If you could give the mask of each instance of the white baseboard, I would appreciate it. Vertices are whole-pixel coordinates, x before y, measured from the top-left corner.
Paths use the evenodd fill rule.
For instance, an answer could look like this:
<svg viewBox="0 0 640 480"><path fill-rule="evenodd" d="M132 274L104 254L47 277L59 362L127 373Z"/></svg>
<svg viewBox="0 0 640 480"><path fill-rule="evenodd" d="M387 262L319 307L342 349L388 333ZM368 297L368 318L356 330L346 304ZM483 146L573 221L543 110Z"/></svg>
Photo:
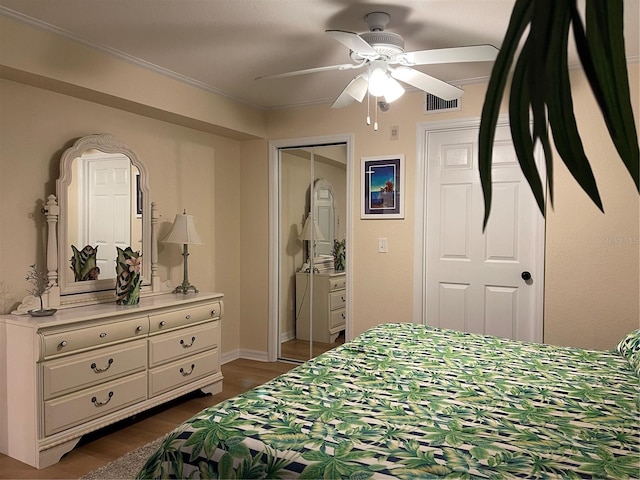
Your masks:
<svg viewBox="0 0 640 480"><path fill-rule="evenodd" d="M244 359L264 362L268 362L268 356L267 352L250 350L244 349L237 349L232 351L223 353L221 356L221 364L225 364L238 359Z"/></svg>
<svg viewBox="0 0 640 480"><path fill-rule="evenodd" d="M295 330L293 330L291 331L285 332L280 335L280 343L282 343L295 339Z"/></svg>

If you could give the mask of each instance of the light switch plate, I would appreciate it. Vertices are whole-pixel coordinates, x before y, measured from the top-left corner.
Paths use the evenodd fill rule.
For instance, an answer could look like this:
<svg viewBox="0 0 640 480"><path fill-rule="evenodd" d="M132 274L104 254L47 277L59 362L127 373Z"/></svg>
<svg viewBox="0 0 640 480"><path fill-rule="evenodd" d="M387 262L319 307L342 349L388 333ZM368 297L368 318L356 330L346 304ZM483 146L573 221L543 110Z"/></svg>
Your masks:
<svg viewBox="0 0 640 480"><path fill-rule="evenodd" d="M390 129L390 140L398 140L399 138L399 126L395 125L397 126L391 126Z"/></svg>
<svg viewBox="0 0 640 480"><path fill-rule="evenodd" d="M378 253L388 253L388 243L387 238L379 238L378 241Z"/></svg>

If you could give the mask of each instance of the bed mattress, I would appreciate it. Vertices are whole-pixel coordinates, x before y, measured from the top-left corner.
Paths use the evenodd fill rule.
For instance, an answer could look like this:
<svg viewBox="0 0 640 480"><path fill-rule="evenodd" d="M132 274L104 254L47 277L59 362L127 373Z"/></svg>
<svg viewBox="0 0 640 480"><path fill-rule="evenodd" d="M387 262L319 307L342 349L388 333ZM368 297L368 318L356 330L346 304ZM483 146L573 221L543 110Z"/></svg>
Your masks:
<svg viewBox="0 0 640 480"><path fill-rule="evenodd" d="M519 342L488 336L458 332L410 323L388 323L374 327L353 340L322 355L257 388L199 413L172 432L139 473L139 478L448 478L636 478L640 475L639 384L637 372L620 350L598 351Z"/></svg>

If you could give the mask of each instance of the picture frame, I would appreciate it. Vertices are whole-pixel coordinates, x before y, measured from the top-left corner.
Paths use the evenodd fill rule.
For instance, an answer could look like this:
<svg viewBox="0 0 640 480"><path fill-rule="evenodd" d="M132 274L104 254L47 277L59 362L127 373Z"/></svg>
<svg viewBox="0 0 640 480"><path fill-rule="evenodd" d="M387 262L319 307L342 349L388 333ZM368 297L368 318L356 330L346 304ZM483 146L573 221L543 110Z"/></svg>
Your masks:
<svg viewBox="0 0 640 480"><path fill-rule="evenodd" d="M397 155L362 157L361 162L361 219L404 219L404 154Z"/></svg>

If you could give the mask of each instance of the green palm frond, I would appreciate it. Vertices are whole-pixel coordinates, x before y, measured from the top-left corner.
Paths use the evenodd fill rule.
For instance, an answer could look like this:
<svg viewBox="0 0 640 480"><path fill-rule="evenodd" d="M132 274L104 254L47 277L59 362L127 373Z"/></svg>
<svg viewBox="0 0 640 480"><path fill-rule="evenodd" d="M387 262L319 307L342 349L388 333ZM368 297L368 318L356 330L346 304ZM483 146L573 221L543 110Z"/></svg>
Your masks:
<svg viewBox="0 0 640 480"><path fill-rule="evenodd" d="M246 447L240 442L241 438L240 434L245 435L252 432L239 428L244 424L248 424L247 420L239 419L239 413L221 416L220 418L210 417L203 419L196 419L190 423L196 431L186 440L185 446L192 446L191 460L196 459L202 451L206 457L210 457L216 448L220 447L229 451L232 455L241 457L247 453Z"/></svg>
<svg viewBox="0 0 640 480"><path fill-rule="evenodd" d="M637 478L638 472L637 459L633 456L614 456L609 452L604 449L599 449L595 457L589 455L584 457L582 467L586 472L592 475L596 478L613 478L620 479Z"/></svg>
<svg viewBox="0 0 640 480"><path fill-rule="evenodd" d="M600 210L604 210L594 175L584 149L574 114L567 54L569 31L573 32L580 60L615 147L640 193L640 152L631 102L624 44L623 17L623 0L586 0L586 30L579 14L576 0L516 0L508 28L492 71L482 111L479 138L479 170L485 205L484 229L489 218L492 198L492 159L494 138L502 98L515 59L509 102L509 114L512 139L520 165L543 215L545 211L544 188L534 160L533 151L538 141L542 145L546 163L547 181L551 204L553 204L553 161L549 131L553 134L553 142L561 159L583 190ZM526 31L527 38L516 60L516 53Z"/></svg>
<svg viewBox="0 0 640 480"><path fill-rule="evenodd" d="M301 456L306 460L311 462L303 471L299 477L303 479L334 478L368 478L372 476L372 472L368 471L358 460L372 456L370 452L359 450L354 450L354 445L350 442L344 442L334 446L322 445L318 451L312 451L306 452Z"/></svg>

